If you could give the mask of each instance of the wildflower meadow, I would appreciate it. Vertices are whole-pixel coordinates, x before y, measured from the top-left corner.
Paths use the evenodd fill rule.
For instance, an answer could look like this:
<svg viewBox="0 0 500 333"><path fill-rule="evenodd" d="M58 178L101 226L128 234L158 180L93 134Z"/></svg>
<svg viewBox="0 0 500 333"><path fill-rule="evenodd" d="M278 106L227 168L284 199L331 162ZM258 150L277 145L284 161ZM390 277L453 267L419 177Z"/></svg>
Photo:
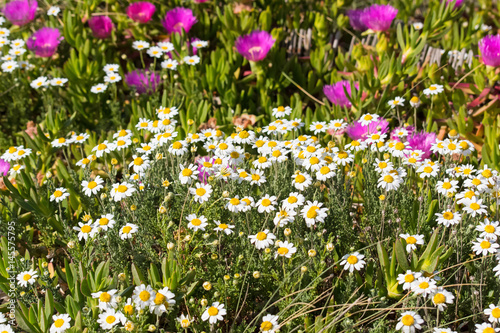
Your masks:
<svg viewBox="0 0 500 333"><path fill-rule="evenodd" d="M390 0L378 3L359 0L178 0L160 1L96 0L2 0L0 8L0 333L184 332L205 333L416 333L500 333L500 2L489 0Z"/></svg>

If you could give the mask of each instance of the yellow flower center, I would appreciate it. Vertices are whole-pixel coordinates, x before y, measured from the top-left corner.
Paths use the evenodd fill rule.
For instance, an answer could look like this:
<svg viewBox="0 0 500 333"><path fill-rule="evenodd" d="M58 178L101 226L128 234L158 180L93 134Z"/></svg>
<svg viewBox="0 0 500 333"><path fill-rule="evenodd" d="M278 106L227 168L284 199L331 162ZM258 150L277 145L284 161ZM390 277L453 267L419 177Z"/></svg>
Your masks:
<svg viewBox="0 0 500 333"><path fill-rule="evenodd" d="M190 169L185 168L187 169L182 170L182 174L184 177L188 177L192 175L193 171Z"/></svg>
<svg viewBox="0 0 500 333"><path fill-rule="evenodd" d="M191 224L195 226L200 226L202 222L201 221L200 219L196 218L195 218L191 220Z"/></svg>
<svg viewBox="0 0 500 333"><path fill-rule="evenodd" d="M258 161L259 163L263 163L267 162L267 158L264 156L260 157L259 157Z"/></svg>
<svg viewBox="0 0 500 333"><path fill-rule="evenodd" d="M116 320L117 319L113 316L109 316L106 318L106 322L109 324L111 324L115 322Z"/></svg>
<svg viewBox="0 0 500 333"><path fill-rule="evenodd" d="M150 299L151 295L147 290L144 290L140 292L139 296L140 300L142 300L144 302L148 301Z"/></svg>
<svg viewBox="0 0 500 333"><path fill-rule="evenodd" d="M297 183L301 183L305 182L306 179L305 176L304 176L300 174L295 177L295 182Z"/></svg>
<svg viewBox="0 0 500 333"><path fill-rule="evenodd" d="M453 219L454 216L453 213L449 212L445 212L444 214L443 212L443 218L447 220L449 220Z"/></svg>
<svg viewBox="0 0 500 333"><path fill-rule="evenodd" d="M383 179L384 181L384 182L388 183L392 183L394 180L394 178L390 175L386 175L386 177L385 175Z"/></svg>
<svg viewBox="0 0 500 333"><path fill-rule="evenodd" d="M429 283L425 281L423 283L422 281L419 285L419 288L423 289L427 289L429 287Z"/></svg>
<svg viewBox="0 0 500 333"><path fill-rule="evenodd" d="M320 162L318 158L314 156L310 158L310 163L311 165L315 165L319 163Z"/></svg>
<svg viewBox="0 0 500 333"><path fill-rule="evenodd" d="M157 293L155 297L154 302L156 305L160 305L164 303L166 299L166 298L163 294L159 293Z"/></svg>
<svg viewBox="0 0 500 333"><path fill-rule="evenodd" d="M214 307L215 306L211 306L208 310L208 314L211 316L215 316L218 315L219 311L218 308Z"/></svg>
<svg viewBox="0 0 500 333"><path fill-rule="evenodd" d="M134 309L132 305L128 304L126 305L125 305L123 309L125 314L130 315L132 315L134 311Z"/></svg>
<svg viewBox="0 0 500 333"><path fill-rule="evenodd" d="M406 240L407 244L415 244L417 241L415 237L411 236L409 236Z"/></svg>
<svg viewBox="0 0 500 333"><path fill-rule="evenodd" d="M57 198L62 196L63 194L63 192L59 190L57 190L52 194L55 195L53 196Z"/></svg>
<svg viewBox="0 0 500 333"><path fill-rule="evenodd" d="M246 131L245 130L241 131L238 135L239 137L243 139L248 138L250 134Z"/></svg>
<svg viewBox="0 0 500 333"><path fill-rule="evenodd" d="M228 225L223 223L222 223L218 225L219 228L223 230L227 229L228 227Z"/></svg>
<svg viewBox="0 0 500 333"><path fill-rule="evenodd" d="M414 278L413 274L407 274L406 276L405 274L404 281L409 283L413 282L415 278Z"/></svg>
<svg viewBox="0 0 500 333"><path fill-rule="evenodd" d="M365 121L369 121L373 119L373 116L369 115L365 115L364 118Z"/></svg>
<svg viewBox="0 0 500 333"><path fill-rule="evenodd" d="M109 219L105 217L103 217L99 219L99 224L105 226L103 225L107 225L109 223Z"/></svg>
<svg viewBox="0 0 500 333"><path fill-rule="evenodd" d="M237 198L233 198L230 200L230 204L232 205L236 205L240 204L240 200Z"/></svg>
<svg viewBox="0 0 500 333"><path fill-rule="evenodd" d="M496 307L498 308L494 308L491 313L491 314L493 317L498 319L499 317L500 319L500 308Z"/></svg>
<svg viewBox="0 0 500 333"><path fill-rule="evenodd" d="M484 227L484 231L488 233L494 233L496 229L495 228L493 225L487 225Z"/></svg>
<svg viewBox="0 0 500 333"><path fill-rule="evenodd" d="M427 166L424 168L424 172L427 173L432 173L433 169L431 168L433 167Z"/></svg>
<svg viewBox="0 0 500 333"><path fill-rule="evenodd" d="M123 226L122 232L126 234L130 233L130 232L132 229L133 228L129 226L125 226L124 228Z"/></svg>
<svg viewBox="0 0 500 333"><path fill-rule="evenodd" d="M289 249L285 247L282 247L278 248L277 252L281 255L286 255L289 251Z"/></svg>
<svg viewBox="0 0 500 333"><path fill-rule="evenodd" d="M273 324L272 323L268 321L264 321L261 325L260 327L261 331L269 331L273 328Z"/></svg>
<svg viewBox="0 0 500 333"><path fill-rule="evenodd" d="M61 144L66 142L66 139L64 138L59 138L58 141L58 143L62 143Z"/></svg>
<svg viewBox="0 0 500 333"><path fill-rule="evenodd" d="M252 180L256 181L260 180L261 176L260 178L260 175L256 174L252 174Z"/></svg>
<svg viewBox="0 0 500 333"><path fill-rule="evenodd" d="M181 144L178 140L177 142L174 142L172 146L173 148L174 149L178 149L182 148L182 142Z"/></svg>
<svg viewBox="0 0 500 333"><path fill-rule="evenodd" d="M287 200L289 203L293 203L292 204L297 202L298 200L298 198L294 196L289 197Z"/></svg>
<svg viewBox="0 0 500 333"><path fill-rule="evenodd" d="M481 172L483 173L481 173L483 177L488 178L492 177L492 173L491 170L487 169L483 171Z"/></svg>
<svg viewBox="0 0 500 333"><path fill-rule="evenodd" d="M98 184L94 181L90 181L92 182L89 182L87 187L90 189L94 189L97 185Z"/></svg>
<svg viewBox="0 0 500 333"><path fill-rule="evenodd" d="M475 211L476 210L480 209L480 205L474 202L470 204L470 208Z"/></svg>
<svg viewBox="0 0 500 333"><path fill-rule="evenodd" d="M127 186L125 185L119 185L117 188L117 192L124 193L128 190Z"/></svg>
<svg viewBox="0 0 500 333"><path fill-rule="evenodd" d="M92 230L91 226L87 225L83 225L85 226L81 227L81 232L86 233L92 232L90 231Z"/></svg>
<svg viewBox="0 0 500 333"><path fill-rule="evenodd" d="M399 151L403 150L405 149L405 145L401 142L397 142L395 145L395 149Z"/></svg>
<svg viewBox="0 0 500 333"><path fill-rule="evenodd" d="M104 302L105 303L110 302L111 298L111 295L109 293L105 292L103 292L99 297L100 302Z"/></svg>
<svg viewBox="0 0 500 333"><path fill-rule="evenodd" d="M282 155L280 151L279 150L275 150L274 152L273 150L272 156L274 157L278 157Z"/></svg>
<svg viewBox="0 0 500 333"><path fill-rule="evenodd" d="M489 241L485 240L480 243L480 247L483 249L489 249L491 245L491 243Z"/></svg>
<svg viewBox="0 0 500 333"><path fill-rule="evenodd" d="M436 304L441 304L445 303L446 299L445 295L441 293L436 293L433 298L433 302Z"/></svg>
<svg viewBox="0 0 500 333"><path fill-rule="evenodd" d="M320 173L323 175L324 175L328 174L331 171L329 167L328 166L324 166L320 169Z"/></svg>
<svg viewBox="0 0 500 333"><path fill-rule="evenodd" d="M412 326L414 324L414 320L413 316L409 315L405 315L404 317L403 315L402 321L403 325L408 326Z"/></svg>
<svg viewBox="0 0 500 333"><path fill-rule="evenodd" d="M32 276L30 274L26 274L23 276L23 280L25 281L29 281L30 280Z"/></svg>
<svg viewBox="0 0 500 333"><path fill-rule="evenodd" d="M58 328L62 327L64 323L64 320L62 319L58 319L54 321L54 326Z"/></svg>
<svg viewBox="0 0 500 333"><path fill-rule="evenodd" d="M343 159L347 158L348 156L349 155L345 152L342 152L338 153L338 158Z"/></svg>
<svg viewBox="0 0 500 333"><path fill-rule="evenodd" d="M265 198L266 199L263 199L261 204L263 205L261 206L267 207L271 205L271 201L269 199Z"/></svg>
<svg viewBox="0 0 500 333"><path fill-rule="evenodd" d="M352 255L350 255L347 259L347 261L348 263L353 265L357 263L358 262L358 258L356 256Z"/></svg>
<svg viewBox="0 0 500 333"><path fill-rule="evenodd" d="M258 234L257 232L256 239L260 241L267 239L265 238L267 238L267 234L264 232L259 232Z"/></svg>
<svg viewBox="0 0 500 333"><path fill-rule="evenodd" d="M306 214L307 218L312 219L316 218L318 214L317 211L320 208L317 206L311 206Z"/></svg>

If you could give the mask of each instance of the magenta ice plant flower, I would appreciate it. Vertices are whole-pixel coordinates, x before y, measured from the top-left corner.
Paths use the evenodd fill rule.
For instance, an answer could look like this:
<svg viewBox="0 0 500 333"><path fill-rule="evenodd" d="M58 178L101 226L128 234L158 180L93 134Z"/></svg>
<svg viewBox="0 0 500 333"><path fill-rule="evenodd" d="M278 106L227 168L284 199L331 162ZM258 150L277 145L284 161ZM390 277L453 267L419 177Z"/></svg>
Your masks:
<svg viewBox="0 0 500 333"><path fill-rule="evenodd" d="M161 80L160 76L154 72L147 72L143 70L135 70L125 75L125 82L130 86L136 89L139 94L143 94L148 93L150 94L156 91L160 84Z"/></svg>
<svg viewBox="0 0 500 333"><path fill-rule="evenodd" d="M89 19L88 23L94 37L96 38L103 39L108 38L111 34L114 28L114 25L111 19L107 16L94 16Z"/></svg>
<svg viewBox="0 0 500 333"><path fill-rule="evenodd" d="M134 21L141 23L146 23L151 20L152 16L156 9L155 5L149 2L144 1L141 1L130 4L127 9L127 16Z"/></svg>
<svg viewBox="0 0 500 333"><path fill-rule="evenodd" d="M495 35L491 36L487 36L483 38L479 41L479 48L484 64L489 66L496 67L500 66L500 35Z"/></svg>
<svg viewBox="0 0 500 333"><path fill-rule="evenodd" d="M390 5L381 5L375 4L362 11L361 17L361 21L367 28L377 32L384 31L389 29L398 12L399 11Z"/></svg>
<svg viewBox="0 0 500 333"><path fill-rule="evenodd" d="M188 34L192 27L197 21L196 17L193 14L192 10L188 8L177 7L167 12L164 20L162 23L164 27L168 33L182 33L183 29Z"/></svg>
<svg viewBox="0 0 500 333"><path fill-rule="evenodd" d="M378 132L384 134L388 132L389 124L387 120L383 119L379 119L371 122L368 126L363 126L359 120L354 122L346 128L346 132L349 137L354 140L366 139L367 135Z"/></svg>
<svg viewBox="0 0 500 333"><path fill-rule="evenodd" d="M55 28L43 27L31 35L26 42L27 47L34 52L37 56L44 57L51 57L56 51L61 39L61 35L58 29Z"/></svg>
<svg viewBox="0 0 500 333"><path fill-rule="evenodd" d="M363 31L367 30L366 26L362 20L363 9L356 9L352 10L348 10L346 15L350 18L349 19L350 24L354 30Z"/></svg>
<svg viewBox="0 0 500 333"><path fill-rule="evenodd" d="M27 24L35 18L35 16L38 4L36 0L15 0L7 3L2 11L5 16L12 24L20 26Z"/></svg>
<svg viewBox="0 0 500 333"><path fill-rule="evenodd" d="M346 90L350 97L351 95L351 85L349 81L344 80L335 83L332 85L326 85L323 87L323 91L326 96L330 102L336 105L343 107L351 107L351 104L345 93L344 86ZM356 89L358 89L357 84L355 84Z"/></svg>
<svg viewBox="0 0 500 333"><path fill-rule="evenodd" d="M249 61L257 62L264 59L268 53L275 43L275 39L271 35L271 34L265 31L256 30L251 33L247 35L239 36L235 42L235 46L238 52Z"/></svg>

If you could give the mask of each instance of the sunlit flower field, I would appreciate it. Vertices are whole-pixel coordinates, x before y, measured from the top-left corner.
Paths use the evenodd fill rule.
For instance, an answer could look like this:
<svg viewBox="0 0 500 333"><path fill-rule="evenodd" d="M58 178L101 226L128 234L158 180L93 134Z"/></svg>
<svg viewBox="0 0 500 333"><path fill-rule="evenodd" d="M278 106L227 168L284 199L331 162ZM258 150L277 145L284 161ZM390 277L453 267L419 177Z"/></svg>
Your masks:
<svg viewBox="0 0 500 333"><path fill-rule="evenodd" d="M367 332L500 333L500 47L499 5L488 0L397 0L380 3L361 1L264 0L246 1L187 0L159 1L76 0L59 1L13 0L0 2L0 301L0 333L162 332L227 333L348 333Z"/></svg>

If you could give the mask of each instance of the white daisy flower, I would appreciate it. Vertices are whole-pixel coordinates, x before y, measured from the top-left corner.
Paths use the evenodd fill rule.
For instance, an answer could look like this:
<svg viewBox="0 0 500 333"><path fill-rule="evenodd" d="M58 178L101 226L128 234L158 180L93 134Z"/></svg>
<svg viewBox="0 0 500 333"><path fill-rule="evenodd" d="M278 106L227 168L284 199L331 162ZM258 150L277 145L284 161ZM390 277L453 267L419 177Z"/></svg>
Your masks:
<svg viewBox="0 0 500 333"><path fill-rule="evenodd" d="M102 93L107 90L107 85L103 84L99 83L101 84L99 84L92 86L90 91L95 94Z"/></svg>
<svg viewBox="0 0 500 333"><path fill-rule="evenodd" d="M188 328L193 320L190 317L183 314L181 314L180 317L177 318L177 320L180 324L182 328Z"/></svg>
<svg viewBox="0 0 500 333"><path fill-rule="evenodd" d="M19 67L18 63L16 61L12 60L8 61L4 61L6 62L2 63L1 68L3 72L8 73L13 72L15 69Z"/></svg>
<svg viewBox="0 0 500 333"><path fill-rule="evenodd" d="M426 95L435 95L440 93L444 91L443 86L441 85L436 84L432 84L429 88L424 89L423 93Z"/></svg>
<svg viewBox="0 0 500 333"><path fill-rule="evenodd" d="M62 86L69 80L65 78L52 78L54 79L50 80L50 84L53 86Z"/></svg>
<svg viewBox="0 0 500 333"><path fill-rule="evenodd" d="M132 47L136 50L143 51L141 50L148 49L150 45L148 42L139 40L140 41L135 41L132 43Z"/></svg>
<svg viewBox="0 0 500 333"><path fill-rule="evenodd" d="M475 333L491 333L500 332L500 328L493 328L491 324L487 323L482 323L484 324L475 324Z"/></svg>
<svg viewBox="0 0 500 333"><path fill-rule="evenodd" d="M166 53L174 50L174 46L173 43L169 42L161 42L157 43L157 46L161 48L162 51Z"/></svg>
<svg viewBox="0 0 500 333"><path fill-rule="evenodd" d="M50 201L54 201L58 203L69 197L70 194L66 191L68 190L62 187L58 187L60 188L56 188L56 190L52 193L50 197Z"/></svg>
<svg viewBox="0 0 500 333"><path fill-rule="evenodd" d="M489 316L488 320L492 323L496 323L496 324L500 323L500 307L493 304L490 304L488 309L485 309L484 312L485 315Z"/></svg>
<svg viewBox="0 0 500 333"><path fill-rule="evenodd" d="M93 152L95 152L96 157L102 157L104 153L110 153L113 149L114 151L114 145L106 140L105 141L100 144L99 144L92 149Z"/></svg>
<svg viewBox="0 0 500 333"><path fill-rule="evenodd" d="M308 227L312 227L314 225L318 222L324 223L324 221L327 215L328 208L321 208L324 204L317 201L308 201L304 206L301 211L303 217Z"/></svg>
<svg viewBox="0 0 500 333"><path fill-rule="evenodd" d="M29 271L24 271L19 273L17 276L18 284L22 286L23 287L27 287L29 283L31 285L35 283L37 278L38 278L38 274L36 270L27 270Z"/></svg>
<svg viewBox="0 0 500 333"><path fill-rule="evenodd" d="M389 101L388 104L392 110L394 108L397 106L403 106L405 101L406 100L402 97L397 97L394 99Z"/></svg>
<svg viewBox="0 0 500 333"><path fill-rule="evenodd" d="M155 296L150 306L150 312L155 314L160 315L166 312L176 303L175 299L175 294L170 291L168 287L164 287L156 292Z"/></svg>
<svg viewBox="0 0 500 333"><path fill-rule="evenodd" d="M188 165L190 166L184 167L181 163L180 167L181 171L179 174L179 179L182 185L183 184L191 184L193 180L196 180L199 173L198 168L198 167L193 164Z"/></svg>
<svg viewBox="0 0 500 333"><path fill-rule="evenodd" d="M208 42L207 41L199 40L198 41L194 41L192 44L193 47L197 49L203 48L207 46L208 44Z"/></svg>
<svg viewBox="0 0 500 333"><path fill-rule="evenodd" d="M32 88L37 89L41 87L45 87L49 85L49 82L45 76L41 76L31 82L30 85Z"/></svg>
<svg viewBox="0 0 500 333"><path fill-rule="evenodd" d="M288 198L284 199L282 202L283 207L287 207L290 209L294 209L298 207L302 206L305 201L305 197L301 194L297 192L293 192L289 194Z"/></svg>
<svg viewBox="0 0 500 333"><path fill-rule="evenodd" d="M421 295L425 297L426 296L430 294L437 288L435 280L428 277L422 277L424 276L420 277L413 283L412 287L412 291L417 295Z"/></svg>
<svg viewBox="0 0 500 333"><path fill-rule="evenodd" d="M56 139L51 142L51 146L55 148L58 148L68 146L71 142L71 140L67 140L67 139L63 137L59 137L61 138Z"/></svg>
<svg viewBox="0 0 500 333"><path fill-rule="evenodd" d="M236 226L234 225L227 224L225 223L221 223L220 221L216 220L214 220L214 223L216 223L217 227L212 230L219 232L220 231L221 231L225 233L227 235L229 235L234 232L233 231L232 229Z"/></svg>
<svg viewBox="0 0 500 333"><path fill-rule="evenodd" d="M260 331L263 332L270 333L274 333L278 331L280 327L279 326L278 321L279 317L274 315L268 314L262 318L262 322L260 326Z"/></svg>
<svg viewBox="0 0 500 333"><path fill-rule="evenodd" d="M499 223L498 221L494 221L490 222L487 218L486 219L477 226L476 225L476 230L481 232L480 237L493 240L494 242L500 235L500 230Z"/></svg>
<svg viewBox="0 0 500 333"><path fill-rule="evenodd" d="M290 115L292 111L292 108L288 106L284 107L285 106L280 106L276 108L273 108L272 111L272 115L276 118L282 118Z"/></svg>
<svg viewBox="0 0 500 333"><path fill-rule="evenodd" d="M424 243L424 235L417 235L403 234L398 235L405 240L407 245L406 246L406 251L409 253L417 249L417 245L423 245Z"/></svg>
<svg viewBox="0 0 500 333"><path fill-rule="evenodd" d="M90 139L90 135L86 133L81 133L77 135L76 132L75 134L71 136L70 141L72 143L84 143L89 137Z"/></svg>
<svg viewBox="0 0 500 333"><path fill-rule="evenodd" d="M71 317L67 314L59 314L57 315L53 315L52 318L53 322L50 328L50 333L62 333L69 329L71 326L70 321L71 323Z"/></svg>
<svg viewBox="0 0 500 333"><path fill-rule="evenodd" d="M88 221L84 223L82 222L78 222L79 227L73 227L73 230L78 231L78 238L81 242L82 239L86 241L90 238L88 237L93 238L97 232L97 228L93 227L92 222L92 220L88 220Z"/></svg>
<svg viewBox="0 0 500 333"><path fill-rule="evenodd" d="M133 160L129 165L129 167L133 168L134 172L136 173L140 173L144 172L149 168L150 164L150 162L148 156L146 155L140 156L134 155L132 156Z"/></svg>
<svg viewBox="0 0 500 333"><path fill-rule="evenodd" d="M134 224L130 223L128 223L120 229L119 234L120 238L123 240L132 238L134 233L136 233L138 230L138 226Z"/></svg>
<svg viewBox="0 0 500 333"><path fill-rule="evenodd" d="M108 72L104 78L104 82L109 83L115 83L121 81L122 79L120 75L116 73L112 72Z"/></svg>
<svg viewBox="0 0 500 333"><path fill-rule="evenodd" d="M190 214L185 218L189 221L188 224L188 228L194 230L192 231L196 231L200 230L204 231L206 226L208 225L207 220L207 218L202 215L198 217L194 214Z"/></svg>
<svg viewBox="0 0 500 333"><path fill-rule="evenodd" d="M340 263L340 265L344 266L344 270L349 270L350 274L351 273L355 270L359 271L360 270L364 267L366 263L363 259L364 259L364 255L363 255L358 252L353 252L355 253L345 255Z"/></svg>
<svg viewBox="0 0 500 333"><path fill-rule="evenodd" d="M103 179L98 175L99 176L96 176L94 180L90 181L82 181L81 186L82 184L83 191L86 196L96 195L103 187L102 183L104 183Z"/></svg>
<svg viewBox="0 0 500 333"><path fill-rule="evenodd" d="M266 230L256 233L258 234L248 236L250 239L251 243L255 245L257 249L264 249L268 247L274 243L274 241L273 240L277 238L274 234L270 233L268 229L264 229Z"/></svg>
<svg viewBox="0 0 500 333"><path fill-rule="evenodd" d="M107 309L106 312L102 313L98 315L97 323L99 323L102 329L106 330L110 330L111 329L115 326L121 323L123 325L124 325L127 319L126 318L120 311L116 311L115 309Z"/></svg>
<svg viewBox="0 0 500 333"><path fill-rule="evenodd" d="M100 218L96 219L94 226L96 228L100 228L105 231L112 228L115 224L114 216L111 214L102 214Z"/></svg>
<svg viewBox="0 0 500 333"><path fill-rule="evenodd" d="M309 174L305 173L300 173L302 172L298 171L292 176L293 182L292 180L292 185L298 190L303 191L307 188L312 184L312 178Z"/></svg>
<svg viewBox="0 0 500 333"><path fill-rule="evenodd" d="M161 48L157 46L152 46L154 47L150 47L147 51L147 54L151 57L157 58L161 58L163 56L163 52Z"/></svg>
<svg viewBox="0 0 500 333"><path fill-rule="evenodd" d="M111 198L116 202L120 201L125 198L132 196L132 195L136 190L136 189L132 184L125 182L121 182L123 183L116 183L112 185L112 188L110 192Z"/></svg>
<svg viewBox="0 0 500 333"><path fill-rule="evenodd" d="M492 240L487 238L478 238L477 237L476 242L472 242L473 246L472 250L478 255L486 256L490 254L496 253L498 251L499 245Z"/></svg>
<svg viewBox="0 0 500 333"><path fill-rule="evenodd" d="M220 321L224 320L224 316L227 312L225 308L224 310L224 304L220 304L219 302L214 302L211 306L207 308L201 317L203 321L207 321L208 320L210 324L214 324L218 321Z"/></svg>
<svg viewBox="0 0 500 333"><path fill-rule="evenodd" d="M193 188L189 188L190 193L194 196L193 200L201 204L209 200L212 192L212 186L209 184L196 183L195 186L197 187Z"/></svg>
<svg viewBox="0 0 500 333"><path fill-rule="evenodd" d="M52 16L57 16L59 13L60 12L60 8L56 6L51 6L47 12L47 15Z"/></svg>
<svg viewBox="0 0 500 333"><path fill-rule="evenodd" d="M116 296L114 295L118 292L117 291L116 289L112 289L108 291L101 291L93 293L90 293L92 297L99 300L99 305L98 305L100 310L105 311L108 309L112 309L116 308L117 304Z"/></svg>
<svg viewBox="0 0 500 333"><path fill-rule="evenodd" d="M161 67L165 69L174 70L176 70L178 65L179 65L178 61L173 59L168 59L162 62L161 63Z"/></svg>
<svg viewBox="0 0 500 333"><path fill-rule="evenodd" d="M397 278L397 280L399 284L403 284L403 290L409 290L412 288L413 284L416 280L422 276L422 274L417 272L412 272L411 270L407 270L404 274L399 274Z"/></svg>
<svg viewBox="0 0 500 333"><path fill-rule="evenodd" d="M434 305L435 306L441 311L443 311L447 306L447 304L453 304L453 299L454 301L455 297L451 292L447 291L443 288L438 288L430 294L429 297Z"/></svg>
<svg viewBox="0 0 500 333"><path fill-rule="evenodd" d="M195 55L193 56L185 56L183 59L184 63L188 64L189 65L195 65L199 63L200 61L200 57Z"/></svg>
<svg viewBox="0 0 500 333"><path fill-rule="evenodd" d="M288 241L282 242L283 241L278 241L277 240L276 245L278 247L275 254L275 258L279 257L278 256L287 258L291 258L291 257L297 250L293 243L289 243Z"/></svg>
<svg viewBox="0 0 500 333"><path fill-rule="evenodd" d="M118 72L118 71L120 67L118 64L106 64L103 69L106 74L111 73Z"/></svg>
<svg viewBox="0 0 500 333"><path fill-rule="evenodd" d="M256 204L256 206L259 213L270 213L270 212L275 210L274 204L275 206L277 202L277 201L275 196L270 196L269 194L265 194Z"/></svg>
<svg viewBox="0 0 500 333"><path fill-rule="evenodd" d="M477 199L475 196L473 199L469 199L464 202L464 205L463 210L469 214L473 217L477 215L479 216L487 213L486 209L486 205L482 204L483 200L481 199Z"/></svg>
<svg viewBox="0 0 500 333"><path fill-rule="evenodd" d="M402 313L397 325L396 326L396 330L400 330L404 333L413 333L418 329L422 329L421 325L422 323L423 325L424 321L417 313L413 311L407 311Z"/></svg>
<svg viewBox="0 0 500 333"><path fill-rule="evenodd" d="M437 219L438 224L442 224L446 227L459 224L461 219L461 214L456 212L452 212L451 210L447 210L442 213L436 213Z"/></svg>

